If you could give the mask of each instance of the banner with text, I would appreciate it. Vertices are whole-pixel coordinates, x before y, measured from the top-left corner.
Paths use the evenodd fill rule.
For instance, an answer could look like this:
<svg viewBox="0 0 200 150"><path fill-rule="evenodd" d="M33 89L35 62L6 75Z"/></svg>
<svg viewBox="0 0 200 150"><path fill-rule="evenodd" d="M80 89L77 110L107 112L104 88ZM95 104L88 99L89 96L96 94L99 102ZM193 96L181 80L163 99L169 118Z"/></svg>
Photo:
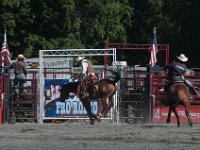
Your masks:
<svg viewBox="0 0 200 150"><path fill-rule="evenodd" d="M73 81L69 79L45 79L45 89L44 93L45 101L45 117L83 117L83 116L87 117L87 113L80 100L75 93L69 93L71 94L67 97L66 98L64 102L61 102L59 98L60 97L60 93L59 89L63 86L62 85ZM93 101L91 103L91 110L93 114L97 114L102 108L101 102ZM108 113L108 118L110 115L110 113Z"/></svg>
<svg viewBox="0 0 200 150"><path fill-rule="evenodd" d="M154 107L153 110L153 123L166 123L168 112L168 107ZM200 123L200 111L199 106L191 106L190 109L190 115L192 119L193 123ZM188 122L187 118L185 114L185 110L184 107L179 107L181 106L177 107L177 111L181 122L185 122L186 123ZM176 118L173 112L171 114L171 122L173 123L177 123Z"/></svg>

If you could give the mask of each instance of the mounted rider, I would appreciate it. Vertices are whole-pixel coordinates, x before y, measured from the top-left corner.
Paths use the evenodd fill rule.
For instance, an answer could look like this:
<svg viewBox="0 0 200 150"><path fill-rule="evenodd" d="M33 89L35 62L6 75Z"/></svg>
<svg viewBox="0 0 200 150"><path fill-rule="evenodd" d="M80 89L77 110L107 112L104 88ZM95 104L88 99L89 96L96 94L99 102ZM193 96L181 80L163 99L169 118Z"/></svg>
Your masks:
<svg viewBox="0 0 200 150"><path fill-rule="evenodd" d="M95 80L97 80L97 75L96 77L95 71L92 64L89 60L84 57L80 57L79 55L76 60L78 64L80 64L82 68L81 69L81 75L83 76L82 80L84 85L83 85L82 89L83 87L83 91L85 96L89 96L89 93L87 91L87 86L90 84L94 84Z"/></svg>
<svg viewBox="0 0 200 150"><path fill-rule="evenodd" d="M170 86L176 82L181 82L185 83L191 92L199 96L200 96L200 95L193 86L191 82L190 81L185 79L184 77L184 73L185 74L187 69L188 69L185 64L188 60L188 59L184 54L180 54L180 56L177 56L177 60L167 65L166 65L164 69L168 72L167 77L167 81L168 79L167 85L165 87L165 91L167 91Z"/></svg>

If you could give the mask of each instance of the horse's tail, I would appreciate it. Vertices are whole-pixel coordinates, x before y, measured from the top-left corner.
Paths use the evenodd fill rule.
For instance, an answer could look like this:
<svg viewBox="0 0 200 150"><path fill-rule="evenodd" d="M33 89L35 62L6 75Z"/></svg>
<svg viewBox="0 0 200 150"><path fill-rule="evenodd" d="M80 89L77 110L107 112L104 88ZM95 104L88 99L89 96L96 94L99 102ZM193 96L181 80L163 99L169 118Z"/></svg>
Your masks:
<svg viewBox="0 0 200 150"><path fill-rule="evenodd" d="M113 84L114 82L114 84L118 82L121 78L121 77L120 73L118 69L113 69L115 70L111 69L106 69L114 75Z"/></svg>

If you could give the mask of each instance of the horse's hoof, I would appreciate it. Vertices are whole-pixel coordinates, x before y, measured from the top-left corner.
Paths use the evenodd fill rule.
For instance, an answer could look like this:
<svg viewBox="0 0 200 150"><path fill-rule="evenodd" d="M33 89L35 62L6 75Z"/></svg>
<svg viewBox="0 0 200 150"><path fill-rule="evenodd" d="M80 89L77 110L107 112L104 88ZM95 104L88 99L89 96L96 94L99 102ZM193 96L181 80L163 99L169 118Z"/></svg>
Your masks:
<svg viewBox="0 0 200 150"><path fill-rule="evenodd" d="M100 118L103 116L102 113L99 113L98 116Z"/></svg>
<svg viewBox="0 0 200 150"><path fill-rule="evenodd" d="M91 121L91 125L94 125L95 120L93 118Z"/></svg>
<svg viewBox="0 0 200 150"><path fill-rule="evenodd" d="M166 123L170 123L172 121L169 119L167 119Z"/></svg>
<svg viewBox="0 0 200 150"><path fill-rule="evenodd" d="M100 121L100 117L98 115L96 119L99 123Z"/></svg>

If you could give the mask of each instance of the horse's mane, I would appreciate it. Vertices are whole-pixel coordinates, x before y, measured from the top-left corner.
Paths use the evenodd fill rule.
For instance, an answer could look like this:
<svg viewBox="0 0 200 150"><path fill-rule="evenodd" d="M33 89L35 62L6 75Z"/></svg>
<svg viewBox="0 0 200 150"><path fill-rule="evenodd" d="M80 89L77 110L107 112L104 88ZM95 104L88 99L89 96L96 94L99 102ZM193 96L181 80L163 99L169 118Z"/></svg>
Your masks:
<svg viewBox="0 0 200 150"><path fill-rule="evenodd" d="M114 75L114 79L113 80L109 79L105 79L106 81L112 83L112 84L116 84L121 78L121 76L119 70L117 69L111 70L113 69L106 69Z"/></svg>
<svg viewBox="0 0 200 150"><path fill-rule="evenodd" d="M95 84L100 84L98 83L106 82L108 84L113 84L114 86L115 82L113 80L105 78L106 79L101 79L96 82Z"/></svg>
<svg viewBox="0 0 200 150"><path fill-rule="evenodd" d="M64 101L66 96L68 96L70 92L76 93L77 91L78 86L80 85L80 81L76 82L69 82L65 84L63 84L60 90L61 95L60 96L60 100L63 101Z"/></svg>
<svg viewBox="0 0 200 150"><path fill-rule="evenodd" d="M62 86L61 90L67 92L72 92L70 91L75 92L80 84L80 81L76 82L71 82L67 83Z"/></svg>
<svg viewBox="0 0 200 150"><path fill-rule="evenodd" d="M79 84L80 86L80 81L76 82L69 82L65 84L64 85L69 87L73 89L78 87Z"/></svg>

